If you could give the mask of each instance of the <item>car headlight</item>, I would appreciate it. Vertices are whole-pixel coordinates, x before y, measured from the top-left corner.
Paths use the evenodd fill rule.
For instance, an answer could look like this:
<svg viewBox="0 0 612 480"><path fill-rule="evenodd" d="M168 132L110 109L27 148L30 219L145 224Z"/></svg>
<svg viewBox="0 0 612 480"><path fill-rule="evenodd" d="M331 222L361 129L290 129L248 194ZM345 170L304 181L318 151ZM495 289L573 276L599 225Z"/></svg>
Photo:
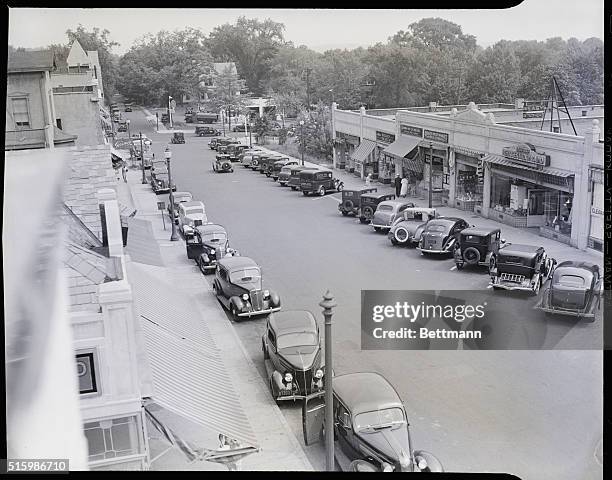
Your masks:
<svg viewBox="0 0 612 480"><path fill-rule="evenodd" d="M285 372L284 379L286 383L288 383L292 382L293 378L292 374L288 372L286 374Z"/></svg>
<svg viewBox="0 0 612 480"><path fill-rule="evenodd" d="M210 252L211 255L215 255L216 254L216 250L215 249L211 249Z"/></svg>
<svg viewBox="0 0 612 480"><path fill-rule="evenodd" d="M264 298L266 298L270 296L270 291L268 290L264 290L263 294Z"/></svg>
<svg viewBox="0 0 612 480"><path fill-rule="evenodd" d="M247 295L246 293L242 295L242 299L245 301L248 301L249 298L248 293Z"/></svg>
<svg viewBox="0 0 612 480"><path fill-rule="evenodd" d="M394 470L393 466L388 463L384 462L383 461L383 466L382 471L385 472L393 472Z"/></svg>
<svg viewBox="0 0 612 480"><path fill-rule="evenodd" d="M422 470L426 469L428 465L425 459L423 458L419 458L417 465L420 470Z"/></svg>
<svg viewBox="0 0 612 480"><path fill-rule="evenodd" d="M314 378L320 379L322 378L324 374L322 369L317 369L314 375L316 377Z"/></svg>

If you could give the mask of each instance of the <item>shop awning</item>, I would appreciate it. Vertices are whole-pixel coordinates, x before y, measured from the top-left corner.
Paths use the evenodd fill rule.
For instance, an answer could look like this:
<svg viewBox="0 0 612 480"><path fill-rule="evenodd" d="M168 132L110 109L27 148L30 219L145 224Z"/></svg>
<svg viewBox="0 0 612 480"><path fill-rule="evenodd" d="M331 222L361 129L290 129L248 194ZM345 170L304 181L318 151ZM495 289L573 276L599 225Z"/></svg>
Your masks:
<svg viewBox="0 0 612 480"><path fill-rule="evenodd" d="M500 165L527 170L563 178L571 177L575 175L575 173L570 171L562 170L557 169L549 167L543 167L539 169L532 168L527 165L523 165L519 163L516 163L511 160L499 155L493 154L487 154L483 159L483 161L495 164Z"/></svg>
<svg viewBox="0 0 612 480"><path fill-rule="evenodd" d="M404 157L418 146L421 140L420 138L416 138L400 137L386 148L384 149L384 153L403 158Z"/></svg>
<svg viewBox="0 0 612 480"><path fill-rule="evenodd" d="M376 143L372 141L364 139L356 149L351 153L350 157L354 160L358 162L363 162L372 152L376 146Z"/></svg>

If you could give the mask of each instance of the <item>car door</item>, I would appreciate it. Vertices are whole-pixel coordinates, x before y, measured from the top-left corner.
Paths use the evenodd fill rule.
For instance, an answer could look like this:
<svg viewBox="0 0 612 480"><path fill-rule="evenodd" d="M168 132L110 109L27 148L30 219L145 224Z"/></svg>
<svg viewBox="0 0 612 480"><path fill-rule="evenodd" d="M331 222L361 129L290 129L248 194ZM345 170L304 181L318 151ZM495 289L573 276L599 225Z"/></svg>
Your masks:
<svg viewBox="0 0 612 480"><path fill-rule="evenodd" d="M350 412L342 402L338 398L334 396L334 423L336 430L338 443L345 454L352 460L358 456L354 443L355 441Z"/></svg>
<svg viewBox="0 0 612 480"><path fill-rule="evenodd" d="M267 329L266 340L266 347L269 357L274 369L278 369L278 364L279 364L277 351L276 346L276 337L275 333L268 323Z"/></svg>
<svg viewBox="0 0 612 480"><path fill-rule="evenodd" d="M217 268L217 277L219 289L218 294L221 295L225 296L227 299L228 295L226 294L227 288L227 283L228 279L227 275L228 275L227 271L223 267L219 265Z"/></svg>
<svg viewBox="0 0 612 480"><path fill-rule="evenodd" d="M186 235L186 240L187 258L196 260L204 250L204 248L201 237L200 233L196 230L194 235Z"/></svg>

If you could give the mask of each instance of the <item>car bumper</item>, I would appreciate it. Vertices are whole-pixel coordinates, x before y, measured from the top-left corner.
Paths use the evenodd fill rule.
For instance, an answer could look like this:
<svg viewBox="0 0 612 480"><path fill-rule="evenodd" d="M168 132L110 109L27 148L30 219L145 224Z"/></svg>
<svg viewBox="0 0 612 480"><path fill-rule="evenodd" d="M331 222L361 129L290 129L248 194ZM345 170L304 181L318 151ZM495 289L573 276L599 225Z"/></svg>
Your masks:
<svg viewBox="0 0 612 480"><path fill-rule="evenodd" d="M250 317L260 315L264 315L279 311L280 311L281 307L273 307L275 308L270 308L263 310L254 311L242 312L237 315L240 317Z"/></svg>
<svg viewBox="0 0 612 480"><path fill-rule="evenodd" d="M375 228L388 229L392 228L391 227L390 225L386 224L379 224L371 222L370 225Z"/></svg>
<svg viewBox="0 0 612 480"><path fill-rule="evenodd" d="M495 287L507 290L529 291L533 291L534 287L531 285L527 285L519 284L511 282L501 282L496 279L489 283L489 285Z"/></svg>
<svg viewBox="0 0 612 480"><path fill-rule="evenodd" d="M450 252L450 248L436 249L430 249L419 247L416 249L422 252L429 253L443 254L448 253Z"/></svg>

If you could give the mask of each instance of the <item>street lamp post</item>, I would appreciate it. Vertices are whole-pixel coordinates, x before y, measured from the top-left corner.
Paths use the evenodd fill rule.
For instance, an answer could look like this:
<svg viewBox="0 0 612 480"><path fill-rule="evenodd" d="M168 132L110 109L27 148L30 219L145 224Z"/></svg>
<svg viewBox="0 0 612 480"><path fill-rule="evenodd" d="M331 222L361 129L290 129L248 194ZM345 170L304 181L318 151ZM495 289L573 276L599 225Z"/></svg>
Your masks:
<svg viewBox="0 0 612 480"><path fill-rule="evenodd" d="M174 213L174 208L173 187L171 171L171 158L172 154L169 147L167 146L164 152L164 155L166 160L168 173L169 187L169 192L170 210ZM171 222L172 226L171 241L178 241L179 239L176 230L176 226L173 217Z"/></svg>
<svg viewBox="0 0 612 480"><path fill-rule="evenodd" d="M428 207L432 209L432 187L433 165L433 145L434 144L430 143L430 155L429 170L428 191Z"/></svg>
<svg viewBox="0 0 612 480"><path fill-rule="evenodd" d="M304 165L304 152L305 148L304 129L304 121L302 120L300 120L300 124L301 130L300 128L301 134L301 141L302 145L301 154L301 161L303 167Z"/></svg>
<svg viewBox="0 0 612 480"><path fill-rule="evenodd" d="M325 419L325 436L326 458L326 471L335 471L334 445L334 429L333 406L333 384L332 349L332 320L333 308L337 305L332 294L328 289L323 296L323 300L319 304L323 309L323 314L325 321Z"/></svg>
<svg viewBox="0 0 612 480"><path fill-rule="evenodd" d="M173 126L172 116L171 107L171 101L173 97L169 95L168 100L168 112L170 127L172 130Z"/></svg>
<svg viewBox="0 0 612 480"><path fill-rule="evenodd" d="M141 184L146 184L145 172L144 155L143 142L142 138L142 134L143 133L139 132L140 145L141 149L140 153L141 157L142 180Z"/></svg>

